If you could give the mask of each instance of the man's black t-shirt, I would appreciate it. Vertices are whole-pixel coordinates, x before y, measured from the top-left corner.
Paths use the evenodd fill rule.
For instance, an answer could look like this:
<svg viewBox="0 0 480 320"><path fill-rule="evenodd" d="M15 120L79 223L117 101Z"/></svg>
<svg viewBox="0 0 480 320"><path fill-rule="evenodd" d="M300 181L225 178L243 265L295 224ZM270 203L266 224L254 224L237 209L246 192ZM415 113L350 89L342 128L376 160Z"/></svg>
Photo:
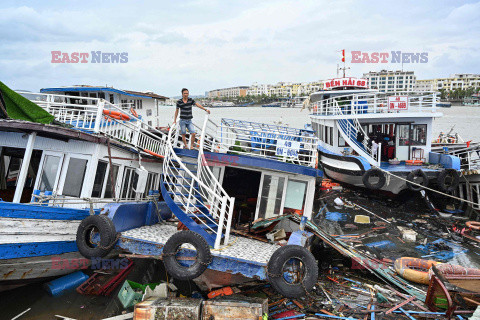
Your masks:
<svg viewBox="0 0 480 320"><path fill-rule="evenodd" d="M176 108L180 109L180 119L185 120L189 120L193 118L192 107L196 103L192 98L188 98L187 102L186 103L182 100L184 99L179 99L176 104Z"/></svg>

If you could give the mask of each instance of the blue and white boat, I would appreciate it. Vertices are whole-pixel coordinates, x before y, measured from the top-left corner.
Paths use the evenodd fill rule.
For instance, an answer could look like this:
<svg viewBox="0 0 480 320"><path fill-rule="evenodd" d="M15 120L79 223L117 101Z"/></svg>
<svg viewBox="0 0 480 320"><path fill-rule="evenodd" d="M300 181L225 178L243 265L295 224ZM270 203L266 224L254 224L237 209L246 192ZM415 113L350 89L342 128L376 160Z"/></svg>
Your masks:
<svg viewBox="0 0 480 320"><path fill-rule="evenodd" d="M89 262L78 252L76 241L77 230L81 221L91 215L98 215L107 204L134 203L141 207L152 201L153 197L148 195L150 190L158 190L162 168L158 154L164 154L162 139L166 138L165 134L156 130L127 111L102 99L67 95L23 92L16 93L1 84L3 118L0 122L0 210L0 284L3 288L31 281L73 272L80 267L88 267Z"/></svg>
<svg viewBox="0 0 480 320"><path fill-rule="evenodd" d="M327 177L352 185L388 191L397 194L407 188L417 190L430 184L435 184L445 191L453 191L458 183L458 173L460 162L458 157L432 152L431 148L433 119L443 116L437 109L438 99L436 93L424 94L406 93L387 94L366 88L366 79L343 78L327 81L328 88L312 94L310 98L310 108L314 111L310 116L313 129L320 140L319 149L319 161ZM409 181L417 183L422 186L409 183Z"/></svg>

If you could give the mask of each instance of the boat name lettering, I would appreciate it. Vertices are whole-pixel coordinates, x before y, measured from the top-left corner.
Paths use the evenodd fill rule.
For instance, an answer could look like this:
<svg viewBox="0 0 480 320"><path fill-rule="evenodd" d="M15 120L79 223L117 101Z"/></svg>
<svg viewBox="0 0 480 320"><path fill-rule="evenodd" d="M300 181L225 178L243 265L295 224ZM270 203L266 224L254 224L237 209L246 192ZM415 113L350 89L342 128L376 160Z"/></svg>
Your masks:
<svg viewBox="0 0 480 320"><path fill-rule="evenodd" d="M368 88L368 81L367 79L355 78L337 78L335 79L330 79L324 82L324 89L331 89L341 87L357 87Z"/></svg>

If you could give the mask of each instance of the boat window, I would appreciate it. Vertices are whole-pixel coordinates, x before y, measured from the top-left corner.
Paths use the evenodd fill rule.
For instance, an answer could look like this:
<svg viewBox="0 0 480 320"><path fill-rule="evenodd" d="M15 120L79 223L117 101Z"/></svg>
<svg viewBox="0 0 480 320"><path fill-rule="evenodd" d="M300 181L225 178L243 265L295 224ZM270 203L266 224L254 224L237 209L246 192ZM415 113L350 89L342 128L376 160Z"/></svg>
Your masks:
<svg viewBox="0 0 480 320"><path fill-rule="evenodd" d="M299 211L303 212L304 205L307 186L307 182L294 180L289 179L288 181L284 205L284 213L292 213L296 211L300 213Z"/></svg>
<svg viewBox="0 0 480 320"><path fill-rule="evenodd" d="M147 178L146 186L145 191L145 195L148 195L148 192L151 190L157 190L156 187L156 182L158 174L156 173L149 172Z"/></svg>
<svg viewBox="0 0 480 320"><path fill-rule="evenodd" d="M425 124L422 124L418 125L413 125L412 128L411 145L417 146L422 145L426 145L426 135L427 125Z"/></svg>
<svg viewBox="0 0 480 320"><path fill-rule="evenodd" d="M62 194L66 196L80 197L83 185L88 160L75 158L70 158L66 175L63 189Z"/></svg>
<svg viewBox="0 0 480 320"><path fill-rule="evenodd" d="M47 155L45 158L41 176L39 190L42 191L53 191L57 174L59 168L60 158L59 156L55 156Z"/></svg>
<svg viewBox="0 0 480 320"><path fill-rule="evenodd" d="M347 147L346 141L344 139L339 130L338 132L337 130L338 134L338 146L341 147Z"/></svg>
<svg viewBox="0 0 480 320"><path fill-rule="evenodd" d="M121 194L121 198L126 198L131 199L135 198L135 192L134 187L135 189L138 179L138 174L136 173L134 168L126 167L125 168L123 179L123 185Z"/></svg>
<svg viewBox="0 0 480 320"><path fill-rule="evenodd" d="M284 177L272 176L265 173L262 187L258 218L269 218L279 214L281 206L285 179Z"/></svg>
<svg viewBox="0 0 480 320"><path fill-rule="evenodd" d="M105 191L104 196L104 198L113 198L112 184L112 180L109 172L107 177L105 178L107 179ZM114 186L115 188L115 181L116 183L119 167L118 165L113 165L112 168Z"/></svg>
<svg viewBox="0 0 480 320"><path fill-rule="evenodd" d="M409 125L405 124L403 125L398 125L398 136L399 146L408 146L409 144Z"/></svg>
<svg viewBox="0 0 480 320"><path fill-rule="evenodd" d="M104 161L98 161L98 163L95 177L92 192L91 197L101 197L102 192L105 179L109 179L106 175L108 163Z"/></svg>

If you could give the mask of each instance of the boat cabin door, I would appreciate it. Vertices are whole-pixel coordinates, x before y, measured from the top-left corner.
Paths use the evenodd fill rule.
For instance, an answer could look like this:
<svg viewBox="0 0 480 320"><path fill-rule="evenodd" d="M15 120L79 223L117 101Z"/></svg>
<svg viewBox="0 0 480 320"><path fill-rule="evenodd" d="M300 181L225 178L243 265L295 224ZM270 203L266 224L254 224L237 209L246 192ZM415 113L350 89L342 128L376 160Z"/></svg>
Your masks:
<svg viewBox="0 0 480 320"><path fill-rule="evenodd" d="M410 137L409 139L410 125L408 124L399 124L397 125L396 126L396 157L397 159L402 161L409 160L409 143Z"/></svg>

